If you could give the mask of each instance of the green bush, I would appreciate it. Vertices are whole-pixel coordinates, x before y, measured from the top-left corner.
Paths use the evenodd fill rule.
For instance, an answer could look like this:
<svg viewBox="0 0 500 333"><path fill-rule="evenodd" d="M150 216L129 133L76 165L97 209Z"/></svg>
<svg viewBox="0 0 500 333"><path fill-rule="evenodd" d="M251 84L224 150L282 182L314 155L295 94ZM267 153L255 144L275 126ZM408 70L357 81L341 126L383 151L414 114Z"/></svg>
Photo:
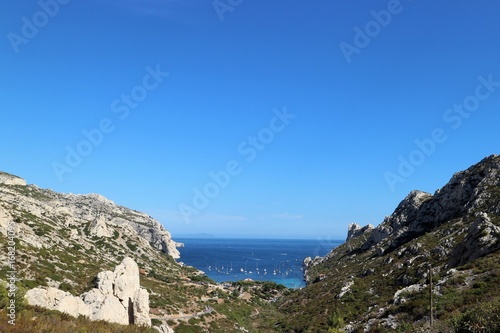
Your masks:
<svg viewBox="0 0 500 333"><path fill-rule="evenodd" d="M70 292L73 288L74 287L70 284L66 282L64 282L59 285L59 289L64 290L62 291Z"/></svg>
<svg viewBox="0 0 500 333"><path fill-rule="evenodd" d="M154 318L152 319L151 320L152 326L158 326L158 327L162 325L163 323L162 321L155 318Z"/></svg>

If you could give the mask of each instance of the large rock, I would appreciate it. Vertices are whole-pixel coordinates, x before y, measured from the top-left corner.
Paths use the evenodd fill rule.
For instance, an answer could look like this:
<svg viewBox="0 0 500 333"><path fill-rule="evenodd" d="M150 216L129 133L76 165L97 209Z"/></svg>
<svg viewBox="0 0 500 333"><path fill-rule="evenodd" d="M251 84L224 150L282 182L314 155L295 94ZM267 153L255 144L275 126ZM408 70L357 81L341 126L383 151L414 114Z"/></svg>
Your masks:
<svg viewBox="0 0 500 333"><path fill-rule="evenodd" d="M52 287L46 288L48 289L36 288L32 289L27 292L25 297L30 305L42 307L67 313L75 317L82 315L91 318L91 307L84 303L82 299L74 296L67 292Z"/></svg>
<svg viewBox="0 0 500 333"><path fill-rule="evenodd" d="M401 202L393 213L388 217L386 217L382 223L374 229L366 243L362 246L365 250L374 246L391 235L395 235L397 237L407 232L409 225L417 219L422 205L433 197L431 194L416 190L409 193L407 197L403 200Z"/></svg>
<svg viewBox="0 0 500 333"><path fill-rule="evenodd" d="M132 323L127 310L122 304L118 298L111 294L103 295L98 289L94 289L89 292L82 295L84 301L91 309L91 313L90 320L103 320L120 324L127 325Z"/></svg>
<svg viewBox="0 0 500 333"><path fill-rule="evenodd" d="M144 289L140 289L135 292L133 301L134 309L133 313L134 317L133 317L135 325L143 325L150 326L151 322L149 315L150 308L149 305L149 293Z"/></svg>
<svg viewBox="0 0 500 333"><path fill-rule="evenodd" d="M115 277L114 272L108 271L103 271L97 274L97 288L103 295L113 294L113 290L114 286L113 287Z"/></svg>
<svg viewBox="0 0 500 333"><path fill-rule="evenodd" d="M144 289L140 288L139 273L139 268L133 259L127 257L115 268L114 272L108 271L100 272L97 276L97 287L83 294L79 297L74 296L69 293L53 288L44 289L40 288L35 288L27 292L26 297L29 304L43 307L67 313L76 317L80 315L86 316L92 320L103 320L126 325L131 324L151 326L151 320L149 316L149 293Z"/></svg>
<svg viewBox="0 0 500 333"><path fill-rule="evenodd" d="M137 265L133 259L127 257L123 260L121 264L116 267L114 273L114 295L121 300L125 306L128 306L129 300L133 299L136 291L140 289L139 273L139 269Z"/></svg>

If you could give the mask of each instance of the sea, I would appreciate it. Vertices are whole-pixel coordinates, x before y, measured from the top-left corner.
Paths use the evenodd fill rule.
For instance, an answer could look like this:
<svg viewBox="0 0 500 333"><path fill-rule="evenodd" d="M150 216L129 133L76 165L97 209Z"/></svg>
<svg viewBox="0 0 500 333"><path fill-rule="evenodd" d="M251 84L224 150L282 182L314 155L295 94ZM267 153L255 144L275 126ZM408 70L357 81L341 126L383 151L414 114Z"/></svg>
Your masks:
<svg viewBox="0 0 500 333"><path fill-rule="evenodd" d="M209 238L205 239L187 238L175 238L176 242L184 243L185 247L179 248L181 258L178 260L189 266L192 266L206 273L208 277L218 282L235 281L250 279L258 281L272 281L290 288L301 288L305 286L303 266L303 261L306 257L325 256L334 248L343 243L344 241L319 239L313 240L255 239L221 239Z"/></svg>

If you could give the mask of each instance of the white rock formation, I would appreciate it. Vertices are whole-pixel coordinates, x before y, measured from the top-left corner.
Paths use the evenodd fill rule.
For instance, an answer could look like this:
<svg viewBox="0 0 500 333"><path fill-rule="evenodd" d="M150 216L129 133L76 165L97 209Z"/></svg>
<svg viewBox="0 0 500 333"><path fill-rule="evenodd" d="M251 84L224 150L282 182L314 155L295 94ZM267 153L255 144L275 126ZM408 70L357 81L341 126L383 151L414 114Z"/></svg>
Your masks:
<svg viewBox="0 0 500 333"><path fill-rule="evenodd" d="M65 292L56 288L50 287L46 289L36 288L29 290L26 294L26 298L29 304L34 306L38 306L67 313L73 316L77 317L80 315L91 317L91 310L89 306L83 302L83 300L70 294L69 292Z"/></svg>
<svg viewBox="0 0 500 333"><path fill-rule="evenodd" d="M124 304L124 306L128 306L128 301L133 299L135 293L139 288L139 269L136 263L130 258L125 258L120 265L115 268L114 273L114 279L113 283L114 287L113 294L121 300Z"/></svg>
<svg viewBox="0 0 500 333"><path fill-rule="evenodd" d="M15 185L26 186L26 180L23 179L13 175L1 172L0 173L0 184L9 185Z"/></svg>
<svg viewBox="0 0 500 333"><path fill-rule="evenodd" d="M87 239L93 237L114 237L116 232L123 230L117 238L117 243L125 247L127 240L132 239L141 247L145 246L165 253L176 259L180 257L176 244L172 239L170 233L156 220L147 214L143 213L120 206L99 194L78 195L57 193L50 190L41 189L34 185L27 185L25 180L12 175L0 172L0 231L5 235L7 222L19 217L24 225L32 226L19 231L21 240L31 243L35 246L42 244L48 249L59 238L59 234L55 230L67 228L74 229L68 234L68 238L80 237L82 246L87 247ZM36 226L41 221L53 225L55 222L54 230L42 235L35 235ZM14 185L25 185L22 189Z"/></svg>
<svg viewBox="0 0 500 333"><path fill-rule="evenodd" d="M399 290L394 294L393 299L393 303L397 305L402 304L407 301L407 298L403 297L403 295L407 295L411 294L418 293L427 288L427 284L413 284L415 285L411 285Z"/></svg>
<svg viewBox="0 0 500 333"><path fill-rule="evenodd" d="M65 312L76 317L80 315L86 316L92 320L103 320L126 325L130 324L151 326L151 320L149 316L149 293L144 289L140 288L139 273L139 268L133 259L127 257L115 268L114 272L108 271L100 272L97 277L97 287L83 294L79 297L74 296L69 293L53 288L41 289L43 288L35 288L27 292L26 297L29 304Z"/></svg>
<svg viewBox="0 0 500 333"><path fill-rule="evenodd" d="M151 322L149 315L150 308L149 305L149 294L146 290L141 288L135 292L133 300L134 308L134 313L133 311L134 319L134 323L137 325L145 325L149 326Z"/></svg>
<svg viewBox="0 0 500 333"><path fill-rule="evenodd" d="M112 233L107 226L105 217L101 215L101 216L97 217L90 225L90 233L98 237L111 237Z"/></svg>
<svg viewBox="0 0 500 333"><path fill-rule="evenodd" d="M372 231L374 229L373 225L370 224L363 227L356 223L350 223L348 227L348 234L346 240L347 241L351 239L359 236L363 234L368 231Z"/></svg>

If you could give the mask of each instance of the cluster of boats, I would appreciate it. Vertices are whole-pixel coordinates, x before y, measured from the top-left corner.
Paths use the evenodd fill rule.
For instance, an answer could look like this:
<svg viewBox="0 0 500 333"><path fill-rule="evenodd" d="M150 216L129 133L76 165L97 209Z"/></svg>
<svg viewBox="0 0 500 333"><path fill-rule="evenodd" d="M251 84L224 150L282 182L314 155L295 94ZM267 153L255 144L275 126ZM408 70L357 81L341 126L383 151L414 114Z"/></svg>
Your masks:
<svg viewBox="0 0 500 333"><path fill-rule="evenodd" d="M272 270L268 272L267 268L260 269L258 265L258 261L256 261L255 267L255 271L248 269L248 261L245 262L245 268L241 267L239 270L240 274L246 275L250 275L254 274L258 275L262 275L264 276L268 274L277 275L289 275L289 273L293 272L292 268L286 266L286 262L283 261L279 264L275 264ZM210 266L212 265L207 266L208 271L214 271L221 274L229 275L233 274L233 264L228 265L220 264L216 261L215 266ZM239 275L234 275L235 279Z"/></svg>

